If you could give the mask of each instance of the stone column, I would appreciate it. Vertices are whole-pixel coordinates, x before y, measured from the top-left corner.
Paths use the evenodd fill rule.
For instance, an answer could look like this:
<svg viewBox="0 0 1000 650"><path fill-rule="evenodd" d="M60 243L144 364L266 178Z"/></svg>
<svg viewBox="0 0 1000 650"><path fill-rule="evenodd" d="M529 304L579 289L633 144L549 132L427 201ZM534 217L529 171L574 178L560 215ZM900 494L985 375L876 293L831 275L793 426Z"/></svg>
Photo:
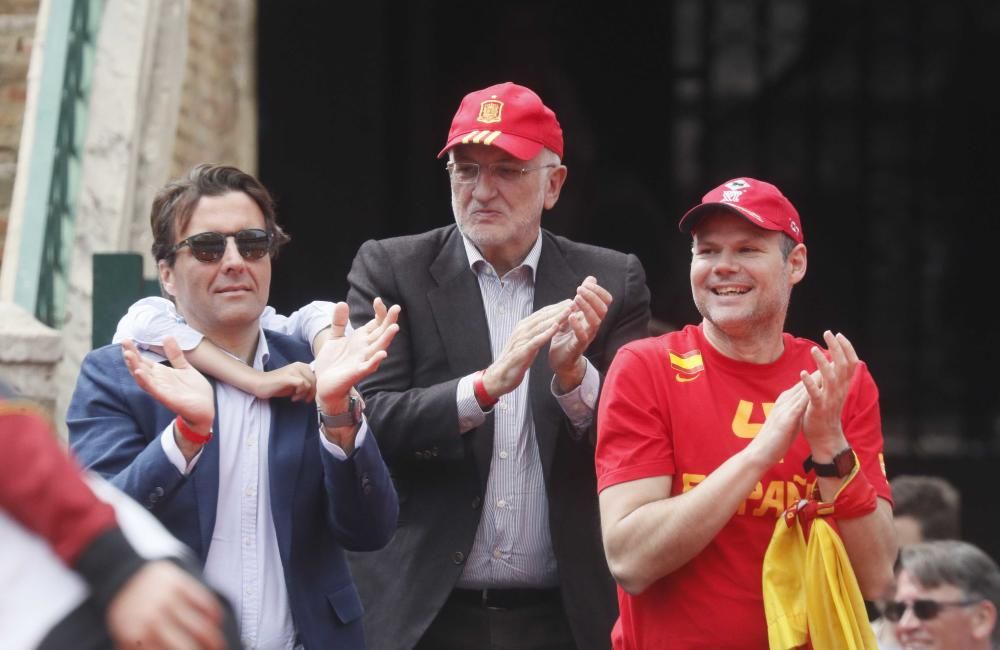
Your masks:
<svg viewBox="0 0 1000 650"><path fill-rule="evenodd" d="M62 356L62 341L59 333L39 322L23 308L13 303L0 302L0 376L24 396L40 404L53 419L65 439L64 417L56 412L57 390L56 379L56 367Z"/></svg>
<svg viewBox="0 0 1000 650"><path fill-rule="evenodd" d="M187 48L187 2L183 0L106 0L96 52L79 197L75 220L75 236L65 319L62 331L65 353L58 370L59 410L64 413L83 357L91 348L92 257L93 253L140 250L148 255L149 245L146 222L152 191L164 182L169 171L175 136ZM146 274L152 274L152 262L148 260Z"/></svg>

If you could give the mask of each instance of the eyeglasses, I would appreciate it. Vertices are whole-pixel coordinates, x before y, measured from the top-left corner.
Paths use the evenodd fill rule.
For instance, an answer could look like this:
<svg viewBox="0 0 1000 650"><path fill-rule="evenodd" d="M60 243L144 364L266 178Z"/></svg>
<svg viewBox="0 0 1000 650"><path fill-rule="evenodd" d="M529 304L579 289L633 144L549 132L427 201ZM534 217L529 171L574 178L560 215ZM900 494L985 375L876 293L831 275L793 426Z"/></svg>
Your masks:
<svg viewBox="0 0 1000 650"><path fill-rule="evenodd" d="M193 235L176 244L168 253L172 256L183 247L187 246L191 248L192 254L197 260L207 263L215 262L221 259L225 253L228 237L233 237L239 253L244 259L255 260L262 258L269 253L271 249L272 233L261 229L254 228L242 230L232 233L205 232Z"/></svg>
<svg viewBox="0 0 1000 650"><path fill-rule="evenodd" d="M538 170L558 167L558 164L548 164L530 168L519 167L510 163L498 162L485 165L493 178L506 183L513 183L529 173ZM471 162L448 162L446 167L452 182L458 184L472 184L478 180L482 164Z"/></svg>
<svg viewBox="0 0 1000 650"><path fill-rule="evenodd" d="M908 608L912 608L914 615L921 621L930 620L936 618L944 607L964 607L981 602L982 599L970 599L958 601L940 601L919 599L911 601L889 601L884 604L883 613L887 620L894 623L899 621L903 616Z"/></svg>

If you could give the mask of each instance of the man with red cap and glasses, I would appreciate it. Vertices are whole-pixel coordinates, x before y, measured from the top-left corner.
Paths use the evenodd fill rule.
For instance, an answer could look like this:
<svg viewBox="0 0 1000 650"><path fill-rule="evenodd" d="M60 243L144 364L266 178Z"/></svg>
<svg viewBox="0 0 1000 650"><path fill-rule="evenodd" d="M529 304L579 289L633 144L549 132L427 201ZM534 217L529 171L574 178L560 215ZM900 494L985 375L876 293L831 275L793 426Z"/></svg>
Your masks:
<svg viewBox="0 0 1000 650"><path fill-rule="evenodd" d="M823 333L826 349L782 331L792 290L806 273L807 253L798 212L776 186L750 178L735 178L714 189L680 220L680 230L692 233L691 289L702 323L622 347L609 371L598 417L597 468L604 544L611 570L619 584L620 617L613 635L614 648L768 648L769 633L762 579L765 554L780 516L818 487L820 501L833 503L832 517L863 596L877 599L891 581L896 545L892 524L890 492L882 465L882 442L877 387L844 334Z"/></svg>
<svg viewBox="0 0 1000 650"><path fill-rule="evenodd" d="M573 242L540 229L542 213L556 204L566 177L562 131L554 113L527 87L505 83L467 94L454 117L445 147L455 224L413 236L366 242L359 250L348 278L350 314L360 322L369 317L374 296L402 305L400 331L380 369L359 386L371 410L373 430L392 470L400 498L399 526L393 541L381 552L353 558L352 568L365 604L365 632L373 648L606 648L615 616L614 587L601 549L593 457L595 407L603 373L620 346L647 333L649 295L642 266L635 256Z"/></svg>

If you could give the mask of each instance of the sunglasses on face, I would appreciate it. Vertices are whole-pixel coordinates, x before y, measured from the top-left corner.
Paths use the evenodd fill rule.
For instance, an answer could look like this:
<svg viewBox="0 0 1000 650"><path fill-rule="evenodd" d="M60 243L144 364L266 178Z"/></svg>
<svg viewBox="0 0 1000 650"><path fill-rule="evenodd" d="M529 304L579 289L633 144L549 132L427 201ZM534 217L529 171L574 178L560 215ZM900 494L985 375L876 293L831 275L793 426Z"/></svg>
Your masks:
<svg viewBox="0 0 1000 650"><path fill-rule="evenodd" d="M176 244L170 251L170 255L176 254L178 250L186 246L190 248L193 256L199 261L208 263L215 262L221 259L225 253L228 237L233 237L239 253L244 259L257 260L270 253L271 247L272 234L262 229L243 229L233 233L203 232L191 236Z"/></svg>
<svg viewBox="0 0 1000 650"><path fill-rule="evenodd" d="M912 608L913 613L917 619L924 621L936 618L945 607L964 607L978 603L981 599L970 599L959 601L940 601L919 599L911 601L889 601L884 604L883 613L887 620L894 623L899 621L903 616L908 608Z"/></svg>

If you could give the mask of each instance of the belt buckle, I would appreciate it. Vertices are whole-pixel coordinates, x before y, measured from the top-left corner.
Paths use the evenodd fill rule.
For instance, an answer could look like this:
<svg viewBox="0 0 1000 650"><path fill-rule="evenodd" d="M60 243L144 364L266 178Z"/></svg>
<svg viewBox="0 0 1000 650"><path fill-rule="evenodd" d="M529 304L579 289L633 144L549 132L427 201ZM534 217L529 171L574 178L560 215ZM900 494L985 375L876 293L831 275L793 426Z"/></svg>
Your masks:
<svg viewBox="0 0 1000 650"><path fill-rule="evenodd" d="M495 605L490 605L490 592L494 590L485 587L482 591L482 596L481 603L483 608L495 611L505 610L506 608Z"/></svg>

